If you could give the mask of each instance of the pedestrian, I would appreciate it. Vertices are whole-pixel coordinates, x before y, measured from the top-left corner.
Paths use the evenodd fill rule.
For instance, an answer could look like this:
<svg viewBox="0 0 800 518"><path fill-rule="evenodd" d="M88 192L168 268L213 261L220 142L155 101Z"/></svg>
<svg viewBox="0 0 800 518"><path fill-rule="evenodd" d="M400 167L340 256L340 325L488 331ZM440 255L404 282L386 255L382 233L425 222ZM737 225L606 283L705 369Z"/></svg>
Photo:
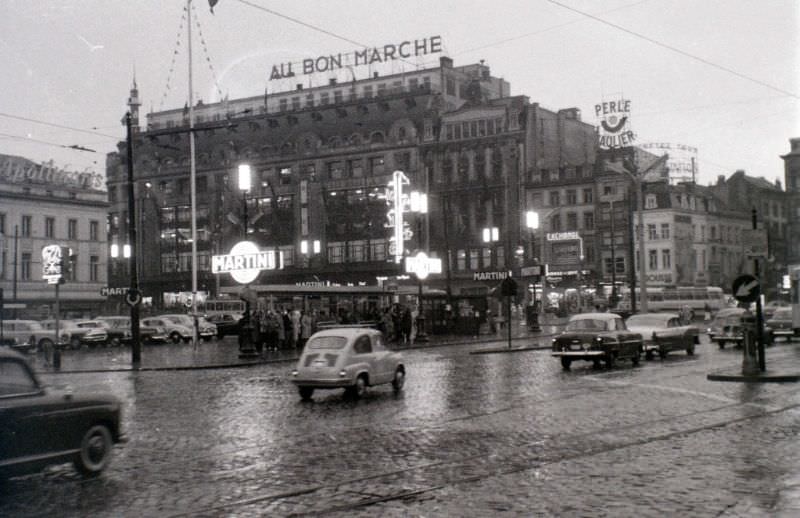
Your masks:
<svg viewBox="0 0 800 518"><path fill-rule="evenodd" d="M292 345L296 348L300 346L301 320L301 315L299 310L293 309L289 315L291 323Z"/></svg>
<svg viewBox="0 0 800 518"><path fill-rule="evenodd" d="M292 340L293 336L292 328L292 324L288 310L284 308L282 317L283 323L284 335L284 339L283 343L285 348L293 348L295 345Z"/></svg>
<svg viewBox="0 0 800 518"><path fill-rule="evenodd" d="M486 317L490 327L490 331L493 335L494 334L498 331L497 330L496 320L491 310L487 308L486 313Z"/></svg>
<svg viewBox="0 0 800 518"><path fill-rule="evenodd" d="M277 345L276 348L283 349L286 347L285 344L286 338L285 327L283 317L284 316L277 311L275 311L273 317L277 340L276 341Z"/></svg>
<svg viewBox="0 0 800 518"><path fill-rule="evenodd" d="M312 319L304 310L301 311L300 332L300 343L299 347L302 351L307 341L310 337L312 333Z"/></svg>
<svg viewBox="0 0 800 518"><path fill-rule="evenodd" d="M401 326L403 341L404 344L410 342L413 325L413 321L410 309L406 307L402 314L401 321Z"/></svg>
<svg viewBox="0 0 800 518"><path fill-rule="evenodd" d="M704 322L709 322L711 319L711 309L708 303L705 303L704 308Z"/></svg>
<svg viewBox="0 0 800 518"><path fill-rule="evenodd" d="M481 315L479 310L473 306L472 309L474 324L473 322L474 328L474 338L477 339L480 333L481 319Z"/></svg>

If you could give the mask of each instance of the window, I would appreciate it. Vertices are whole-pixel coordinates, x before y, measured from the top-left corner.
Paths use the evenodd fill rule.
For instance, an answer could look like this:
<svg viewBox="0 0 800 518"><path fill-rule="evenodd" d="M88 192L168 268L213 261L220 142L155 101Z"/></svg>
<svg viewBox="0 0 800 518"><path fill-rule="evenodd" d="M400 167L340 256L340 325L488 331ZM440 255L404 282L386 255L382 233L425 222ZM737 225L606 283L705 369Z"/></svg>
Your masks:
<svg viewBox="0 0 800 518"><path fill-rule="evenodd" d="M21 221L21 237L31 237L32 216L27 215L23 215Z"/></svg>
<svg viewBox="0 0 800 518"><path fill-rule="evenodd" d="M551 191L549 194L549 205L552 206L559 206L560 204L560 195L559 191Z"/></svg>
<svg viewBox="0 0 800 518"><path fill-rule="evenodd" d="M7 235L6 228L6 214L4 213L0 213L0 234L4 235L5 236Z"/></svg>
<svg viewBox="0 0 800 518"><path fill-rule="evenodd" d="M369 336L364 335L358 338L355 342L353 346L354 352L357 354L368 354L372 352L372 347L371 342Z"/></svg>
<svg viewBox="0 0 800 518"><path fill-rule="evenodd" d="M288 107L288 100L284 98L279 100L279 112L283 112L287 111Z"/></svg>
<svg viewBox="0 0 800 518"><path fill-rule="evenodd" d="M32 254L28 252L23 252L21 255L21 269L20 276L21 280L31 280L32 263Z"/></svg>
<svg viewBox="0 0 800 518"><path fill-rule="evenodd" d="M555 181L559 181L560 177L560 169L553 169L549 171L550 175L549 180L555 182Z"/></svg>
<svg viewBox="0 0 800 518"><path fill-rule="evenodd" d="M0 379L2 383L0 386L0 396L8 396L32 394L38 389L34 380L20 362L8 360L5 360L0 363Z"/></svg>
<svg viewBox="0 0 800 518"><path fill-rule="evenodd" d="M568 231L572 231L577 230L578 221L577 214L578 213L571 212L567 213L567 226L566 230Z"/></svg>
<svg viewBox="0 0 800 518"><path fill-rule="evenodd" d="M99 282L99 257L95 255L91 255L89 263L89 280L92 282Z"/></svg>
<svg viewBox="0 0 800 518"><path fill-rule="evenodd" d="M645 208L648 209L653 209L657 208L657 200L655 195L653 194L648 194L646 198L645 204Z"/></svg>
<svg viewBox="0 0 800 518"><path fill-rule="evenodd" d="M550 219L550 227L552 231L556 232L560 232L561 230L561 220L560 215L556 214L557 215L553 215Z"/></svg>
<svg viewBox="0 0 800 518"><path fill-rule="evenodd" d="M372 85L365 85L363 89L363 97L366 98L372 98L373 96L373 89Z"/></svg>
<svg viewBox="0 0 800 518"><path fill-rule="evenodd" d="M449 95L455 95L455 82L453 78L448 77L447 79L446 77L446 94Z"/></svg>
<svg viewBox="0 0 800 518"><path fill-rule="evenodd" d="M350 169L351 177L355 178L359 178L364 176L363 165L363 159L355 159L350 161Z"/></svg>
<svg viewBox="0 0 800 518"><path fill-rule="evenodd" d="M590 188L585 188L587 189L583 189L583 202L584 204L588 204L593 203L593 190Z"/></svg>
<svg viewBox="0 0 800 518"><path fill-rule="evenodd" d="M608 184L603 186L603 193L606 197L607 196L615 194L615 186L613 185L608 185Z"/></svg>
<svg viewBox="0 0 800 518"><path fill-rule="evenodd" d="M664 269L667 269L671 268L671 252L669 249L666 249L662 250L662 265Z"/></svg>
<svg viewBox="0 0 800 518"><path fill-rule="evenodd" d="M328 92L322 92L320 95L320 104L324 106L330 104L330 97Z"/></svg>
<svg viewBox="0 0 800 518"><path fill-rule="evenodd" d="M334 92L334 103L341 103L343 100L343 95L341 90L337 90L335 91Z"/></svg>
<svg viewBox="0 0 800 518"><path fill-rule="evenodd" d="M328 174L330 179L340 179L344 177L344 167L342 161L336 161L328 163Z"/></svg>
<svg viewBox="0 0 800 518"><path fill-rule="evenodd" d="M566 201L567 205L573 205L577 204L577 194L576 190L571 189L566 191Z"/></svg>
<svg viewBox="0 0 800 518"><path fill-rule="evenodd" d="M51 217L45 217L45 227L44 229L45 237L50 238L55 238L55 218Z"/></svg>
<svg viewBox="0 0 800 518"><path fill-rule="evenodd" d="M648 239L651 240L655 240L657 239L656 226L655 224L649 224L647 225L648 235Z"/></svg>
<svg viewBox="0 0 800 518"><path fill-rule="evenodd" d="M669 223L662 223L661 226L661 235L662 239L670 239L670 227Z"/></svg>
<svg viewBox="0 0 800 518"><path fill-rule="evenodd" d="M657 250L649 250L648 253L648 257L649 259L648 264L649 264L648 268L651 270L656 270L658 267L658 261Z"/></svg>
<svg viewBox="0 0 800 518"><path fill-rule="evenodd" d="M589 230L595 229L594 228L594 214L591 212L585 212L584 215L584 229Z"/></svg>
<svg viewBox="0 0 800 518"><path fill-rule="evenodd" d="M291 102L292 100L292 109L295 110L299 110L301 106L301 102L299 97L292 97Z"/></svg>
<svg viewBox="0 0 800 518"><path fill-rule="evenodd" d="M306 107L313 107L314 105L314 94L312 93L306 95Z"/></svg>
<svg viewBox="0 0 800 518"><path fill-rule="evenodd" d="M89 230L90 238L89 236L90 241L97 241L99 240L98 235L99 237L99 225L98 221L94 220L92 220L91 222L90 220Z"/></svg>
<svg viewBox="0 0 800 518"><path fill-rule="evenodd" d="M69 219L68 222L68 239L73 240L78 239L77 232L77 220L75 219Z"/></svg>
<svg viewBox="0 0 800 518"><path fill-rule="evenodd" d="M370 167L370 172L373 176L378 175L384 174L385 170L385 163L383 157L373 157L369 159Z"/></svg>

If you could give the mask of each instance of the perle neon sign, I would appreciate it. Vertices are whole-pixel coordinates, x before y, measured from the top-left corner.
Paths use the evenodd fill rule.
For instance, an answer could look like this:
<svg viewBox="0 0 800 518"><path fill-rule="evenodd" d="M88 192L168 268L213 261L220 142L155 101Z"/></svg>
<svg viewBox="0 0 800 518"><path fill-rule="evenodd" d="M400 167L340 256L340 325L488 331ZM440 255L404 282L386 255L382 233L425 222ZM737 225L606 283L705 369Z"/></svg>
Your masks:
<svg viewBox="0 0 800 518"><path fill-rule="evenodd" d="M248 241L242 241L233 246L229 254L212 256L212 273L216 274L225 273L230 273L232 278L239 283L247 284L255 280L262 270L271 270L283 268L282 254L278 254L274 251L260 251L256 244Z"/></svg>

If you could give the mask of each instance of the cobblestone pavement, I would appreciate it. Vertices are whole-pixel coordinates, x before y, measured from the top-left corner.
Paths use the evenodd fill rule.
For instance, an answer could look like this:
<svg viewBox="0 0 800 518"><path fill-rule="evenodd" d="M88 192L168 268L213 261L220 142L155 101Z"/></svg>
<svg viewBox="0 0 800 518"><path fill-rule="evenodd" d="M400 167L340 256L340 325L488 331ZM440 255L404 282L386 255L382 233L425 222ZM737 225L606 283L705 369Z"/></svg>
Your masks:
<svg viewBox="0 0 800 518"><path fill-rule="evenodd" d="M314 401L304 404L286 378L291 364L264 364L243 369L45 374L48 384L112 391L125 401L125 426L131 442L116 449L111 467L97 480L82 480L66 465L9 481L0 492L0 516L386 516L391 517L476 516L800 516L800 385L721 383L705 379L711 370L742 365L739 350L718 350L705 342L693 358L680 353L633 368L626 361L610 371L578 363L568 373L544 350L509 354L469 355L482 344L455 345L405 351L409 376L403 394L394 397L390 388L375 387L360 401L344 399L339 391L315 394ZM800 343L778 345L767 350L768 366L779 364L800 368Z"/></svg>

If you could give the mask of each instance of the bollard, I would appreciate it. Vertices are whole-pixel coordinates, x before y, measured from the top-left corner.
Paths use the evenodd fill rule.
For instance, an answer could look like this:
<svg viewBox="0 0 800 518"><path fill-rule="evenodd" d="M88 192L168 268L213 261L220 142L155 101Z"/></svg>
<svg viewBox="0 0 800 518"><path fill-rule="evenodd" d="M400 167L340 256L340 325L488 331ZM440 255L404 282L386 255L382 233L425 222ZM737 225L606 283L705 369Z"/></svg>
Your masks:
<svg viewBox="0 0 800 518"><path fill-rule="evenodd" d="M756 353L756 338L755 319L752 315L746 314L741 317L741 321L743 338L743 352L742 375L751 376L757 375L760 371L757 360Z"/></svg>

